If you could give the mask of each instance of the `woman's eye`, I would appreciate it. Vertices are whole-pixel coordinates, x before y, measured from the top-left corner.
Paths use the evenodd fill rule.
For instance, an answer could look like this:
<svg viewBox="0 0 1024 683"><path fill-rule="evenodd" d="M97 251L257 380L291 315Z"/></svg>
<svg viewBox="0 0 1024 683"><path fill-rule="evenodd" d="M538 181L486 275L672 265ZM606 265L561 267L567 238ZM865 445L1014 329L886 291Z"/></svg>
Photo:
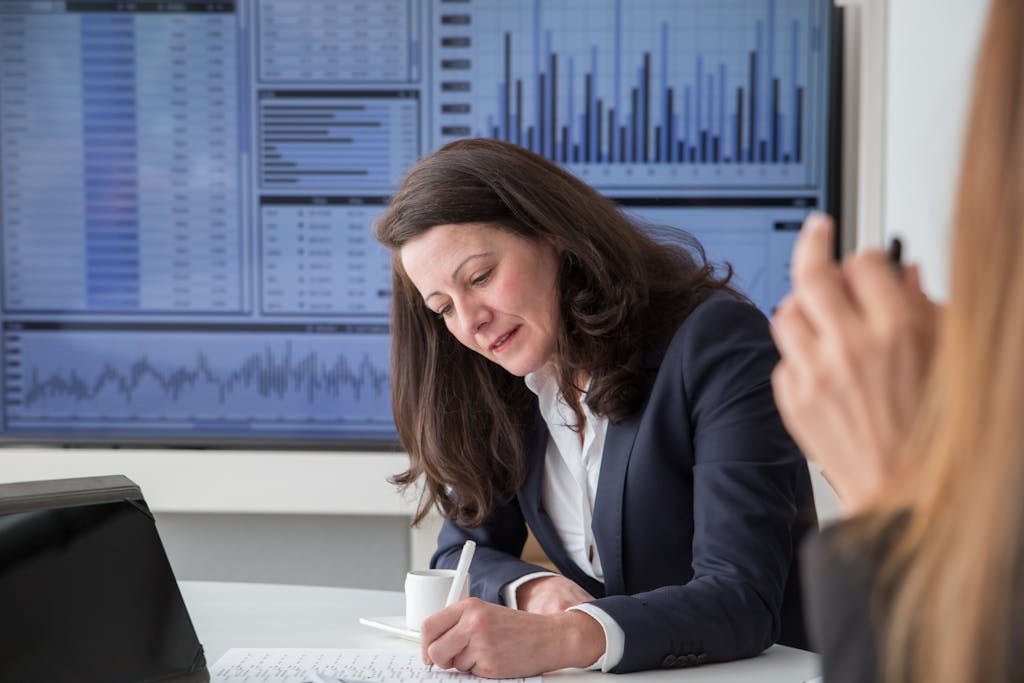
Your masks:
<svg viewBox="0 0 1024 683"><path fill-rule="evenodd" d="M491 275L491 271L487 271L473 279L472 283L475 287L486 283L489 279Z"/></svg>
<svg viewBox="0 0 1024 683"><path fill-rule="evenodd" d="M436 313L441 317L446 317L451 314L452 308L451 303L439 309Z"/></svg>

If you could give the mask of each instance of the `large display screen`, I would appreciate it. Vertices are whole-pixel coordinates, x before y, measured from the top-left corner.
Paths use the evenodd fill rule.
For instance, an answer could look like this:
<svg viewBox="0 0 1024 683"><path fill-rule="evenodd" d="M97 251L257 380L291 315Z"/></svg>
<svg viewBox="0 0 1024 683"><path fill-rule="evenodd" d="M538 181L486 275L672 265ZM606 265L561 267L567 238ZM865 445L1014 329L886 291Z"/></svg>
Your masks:
<svg viewBox="0 0 1024 683"><path fill-rule="evenodd" d="M552 158L648 222L687 230L702 241L711 260L735 267L737 284L767 313L788 289L788 258L798 225L809 210L833 208L834 10L827 0L240 0L219 2L0 1L0 248L2 252L0 440L124 444L344 446L394 445L388 368L390 260L369 230L404 174L419 157L456 138L485 136L514 142Z"/></svg>

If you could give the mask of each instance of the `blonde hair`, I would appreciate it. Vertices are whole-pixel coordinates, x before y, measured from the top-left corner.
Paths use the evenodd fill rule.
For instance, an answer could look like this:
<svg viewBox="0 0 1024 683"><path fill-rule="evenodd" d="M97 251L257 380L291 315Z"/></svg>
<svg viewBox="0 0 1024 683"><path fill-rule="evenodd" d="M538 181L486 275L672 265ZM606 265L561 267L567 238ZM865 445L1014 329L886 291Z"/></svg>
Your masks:
<svg viewBox="0 0 1024 683"><path fill-rule="evenodd" d="M953 270L950 300L940 324L939 343L918 418L903 449L901 474L879 495L874 508L878 520L891 519L909 510L908 524L900 530L883 571L879 593L888 596L888 617L883 631L885 678L896 681L998 681L1011 677L1013 619L1022 602L1022 535L1024 528L1024 255L1024 1L993 0L978 62L955 213Z"/></svg>

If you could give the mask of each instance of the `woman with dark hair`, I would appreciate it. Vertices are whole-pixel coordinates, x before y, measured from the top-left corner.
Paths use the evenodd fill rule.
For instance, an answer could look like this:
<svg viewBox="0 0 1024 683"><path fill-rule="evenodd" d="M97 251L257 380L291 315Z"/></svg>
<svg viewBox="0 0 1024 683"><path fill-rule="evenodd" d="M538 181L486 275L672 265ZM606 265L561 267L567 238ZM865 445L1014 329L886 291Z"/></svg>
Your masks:
<svg viewBox="0 0 1024 683"><path fill-rule="evenodd" d="M752 657L774 643L804 645L794 548L816 520L806 463L780 423L768 379L777 358L764 316L714 274L695 240L685 246L661 244L612 202L566 171L521 147L492 140L465 140L450 144L420 162L405 179L374 232L393 253L392 384L394 417L411 466L394 481L425 487L416 523L435 505L446 518L432 565L453 568L465 539L478 544L470 571L472 596L423 622L424 660L489 677L530 675L571 666L622 672ZM528 527L561 573L557 575L520 559Z"/></svg>

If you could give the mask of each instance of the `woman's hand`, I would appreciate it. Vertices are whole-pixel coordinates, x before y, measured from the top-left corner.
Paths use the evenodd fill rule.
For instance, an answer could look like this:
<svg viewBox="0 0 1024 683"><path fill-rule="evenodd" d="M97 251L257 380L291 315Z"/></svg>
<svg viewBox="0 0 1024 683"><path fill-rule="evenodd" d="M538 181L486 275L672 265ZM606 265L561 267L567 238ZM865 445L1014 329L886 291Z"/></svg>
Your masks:
<svg viewBox="0 0 1024 683"><path fill-rule="evenodd" d="M895 455L903 442L919 404L934 345L937 309L922 292L916 268L910 267L897 274L885 253L879 250L860 252L840 265L832 261L834 230L831 219L820 213L808 218L794 248L791 271L793 291L779 306L773 318L772 333L782 357L772 376L775 398L785 424L808 458L819 462L848 513L857 512L874 495L895 466Z"/></svg>
<svg viewBox="0 0 1024 683"><path fill-rule="evenodd" d="M533 676L563 668L589 666L603 654L606 646L603 629L597 621L583 612L573 611L541 615L507 608L470 597L444 609L428 618L422 626L422 651L425 664L432 663L443 669L455 669L488 678L504 678Z"/></svg>
<svg viewBox="0 0 1024 683"><path fill-rule="evenodd" d="M570 607L596 599L573 581L562 576L548 576L530 580L516 588L516 606L521 610L538 614L554 614L563 612Z"/></svg>

